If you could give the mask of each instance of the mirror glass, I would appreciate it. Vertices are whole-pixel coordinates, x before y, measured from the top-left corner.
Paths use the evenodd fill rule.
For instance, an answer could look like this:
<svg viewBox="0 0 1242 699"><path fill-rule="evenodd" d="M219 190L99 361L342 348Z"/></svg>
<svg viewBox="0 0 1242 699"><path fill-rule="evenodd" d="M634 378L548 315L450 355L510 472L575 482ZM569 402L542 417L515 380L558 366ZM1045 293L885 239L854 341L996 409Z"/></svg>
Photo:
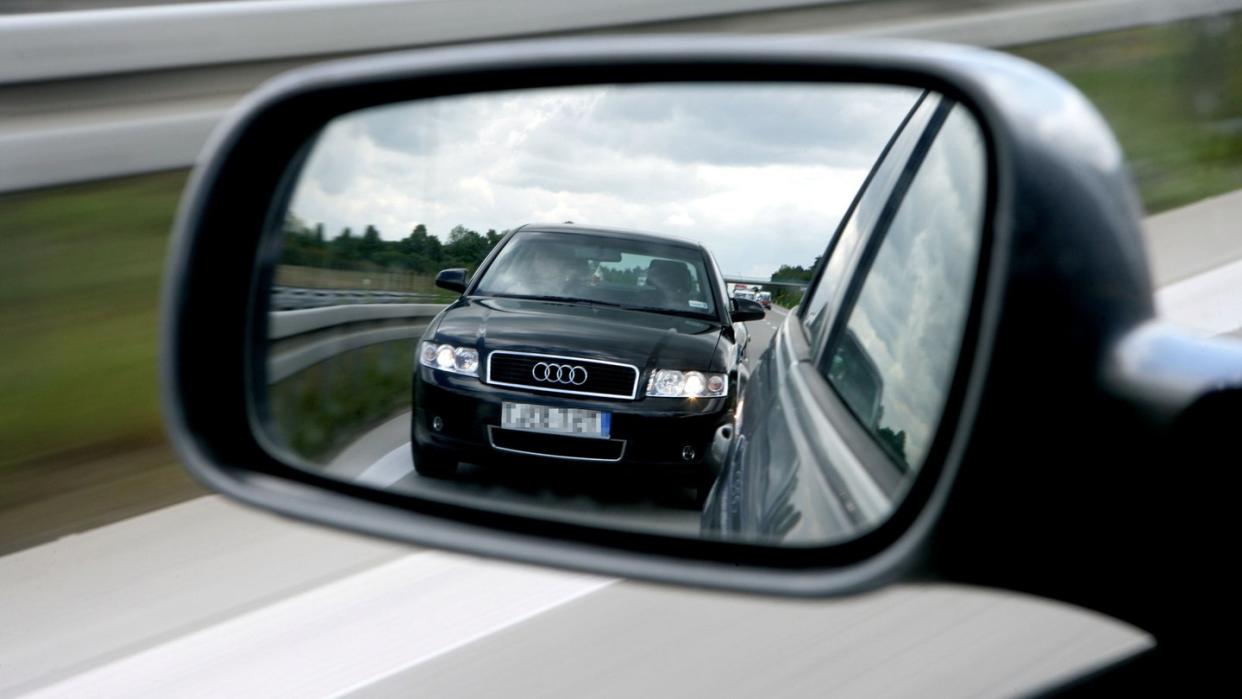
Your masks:
<svg viewBox="0 0 1242 699"><path fill-rule="evenodd" d="M264 391L255 398L257 429L268 448L290 463L342 481L473 507L600 527L788 546L814 546L849 540L885 521L936 449L973 299L988 178L984 140L970 110L941 95L908 86L808 83L662 83L577 86L454 96L388 105L339 116L309 144L260 275L268 281Z"/></svg>

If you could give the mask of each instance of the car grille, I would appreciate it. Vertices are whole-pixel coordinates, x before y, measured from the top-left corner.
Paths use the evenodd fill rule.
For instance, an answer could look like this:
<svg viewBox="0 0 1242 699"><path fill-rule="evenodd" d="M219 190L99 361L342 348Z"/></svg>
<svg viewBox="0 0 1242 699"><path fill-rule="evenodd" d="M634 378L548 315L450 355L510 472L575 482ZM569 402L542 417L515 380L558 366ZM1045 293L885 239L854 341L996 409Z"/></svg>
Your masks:
<svg viewBox="0 0 1242 699"><path fill-rule="evenodd" d="M624 454L626 441L617 439L599 439L545 434L516 430L510 430L489 426L489 437L493 447L499 450L557 459L596 461L620 461Z"/></svg>
<svg viewBox="0 0 1242 699"><path fill-rule="evenodd" d="M491 384L524 388L531 390L633 400L636 396L639 371L636 366L570 357L502 351L493 351L488 356L487 382Z"/></svg>

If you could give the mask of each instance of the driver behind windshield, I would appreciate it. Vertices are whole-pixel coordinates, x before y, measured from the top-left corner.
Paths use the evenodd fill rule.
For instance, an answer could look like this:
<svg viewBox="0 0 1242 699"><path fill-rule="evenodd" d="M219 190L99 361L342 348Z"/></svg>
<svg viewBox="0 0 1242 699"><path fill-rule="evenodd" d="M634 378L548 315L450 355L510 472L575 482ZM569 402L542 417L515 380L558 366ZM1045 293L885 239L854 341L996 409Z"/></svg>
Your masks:
<svg viewBox="0 0 1242 699"><path fill-rule="evenodd" d="M595 236L584 242L580 237L558 233L527 231L517 234L484 272L475 293L483 295L553 299L714 316L712 298L694 290L705 288L699 281L706 277L702 253L692 248L638 240L626 240Z"/></svg>
<svg viewBox="0 0 1242 699"><path fill-rule="evenodd" d="M647 275L646 285L657 289L662 295L662 305L672 308L686 307L688 303L691 285L689 268L683 263L678 261L661 259L655 259L650 262Z"/></svg>

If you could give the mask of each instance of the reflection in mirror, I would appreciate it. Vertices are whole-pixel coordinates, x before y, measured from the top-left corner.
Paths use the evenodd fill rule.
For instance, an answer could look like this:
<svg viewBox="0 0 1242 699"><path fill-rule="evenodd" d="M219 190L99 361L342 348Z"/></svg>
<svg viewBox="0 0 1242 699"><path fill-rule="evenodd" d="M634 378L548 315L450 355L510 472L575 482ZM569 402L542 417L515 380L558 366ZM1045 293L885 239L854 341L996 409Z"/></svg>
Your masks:
<svg viewBox="0 0 1242 699"><path fill-rule="evenodd" d="M261 278L270 279L265 394L257 397L262 437L287 460L329 477L438 501L600 527L781 545L822 545L854 538L887 518L927 458L946 409L973 294L987 178L983 140L968 110L939 95L908 87L848 84L671 83L569 87L448 97L368 109L337 118L314 141L285 210L279 256Z"/></svg>

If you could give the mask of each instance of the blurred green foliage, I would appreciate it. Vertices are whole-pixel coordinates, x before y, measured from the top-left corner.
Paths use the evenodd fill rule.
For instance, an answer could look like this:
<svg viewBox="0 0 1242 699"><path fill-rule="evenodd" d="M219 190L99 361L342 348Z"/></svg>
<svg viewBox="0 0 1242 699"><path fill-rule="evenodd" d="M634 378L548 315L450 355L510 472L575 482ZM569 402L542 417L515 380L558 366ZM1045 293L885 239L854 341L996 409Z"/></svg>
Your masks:
<svg viewBox="0 0 1242 699"><path fill-rule="evenodd" d="M284 229L285 238L281 261L283 265L362 271L401 271L433 275L442 269L463 267L473 272L504 234L492 229L483 234L458 224L450 230L446 244L421 224L416 225L409 235L399 240L386 240L374 225L366 225L359 236L347 227L334 236L328 236L322 223L310 226L291 213L286 219Z"/></svg>
<svg viewBox="0 0 1242 699"><path fill-rule="evenodd" d="M1242 188L1242 14L1231 14L1168 24L1051 41L1010 48L1005 50L1051 69L1076 86L1093 102L1115 133L1128 162L1146 212L1156 213ZM800 292L774 292L774 300L787 307L798 301ZM770 278L776 280L803 268L785 265Z"/></svg>
<svg viewBox="0 0 1242 699"><path fill-rule="evenodd" d="M1108 33L1017 47L1009 51L1052 69L1086 93L1115 131L1130 165L1146 210L1152 214L1242 187L1242 15L1234 14L1157 26Z"/></svg>
<svg viewBox="0 0 1242 699"><path fill-rule="evenodd" d="M314 462L322 462L372 427L410 408L412 397L411 377L415 361L415 340L380 343L342 353L305 369L269 387L269 410L277 439L300 455Z"/></svg>
<svg viewBox="0 0 1242 699"><path fill-rule="evenodd" d="M155 386L157 303L163 259L177 199L186 179L184 173L163 174L0 197L0 231L4 247L0 259L0 388L0 467L51 452L119 442L149 444L162 440Z"/></svg>
<svg viewBox="0 0 1242 699"><path fill-rule="evenodd" d="M792 281L809 283L813 277L821 256L817 256L813 262L807 267L792 265L783 265L769 277L771 281ZM772 287L772 303L785 308L792 308L800 302L804 294L802 289L783 287Z"/></svg>

